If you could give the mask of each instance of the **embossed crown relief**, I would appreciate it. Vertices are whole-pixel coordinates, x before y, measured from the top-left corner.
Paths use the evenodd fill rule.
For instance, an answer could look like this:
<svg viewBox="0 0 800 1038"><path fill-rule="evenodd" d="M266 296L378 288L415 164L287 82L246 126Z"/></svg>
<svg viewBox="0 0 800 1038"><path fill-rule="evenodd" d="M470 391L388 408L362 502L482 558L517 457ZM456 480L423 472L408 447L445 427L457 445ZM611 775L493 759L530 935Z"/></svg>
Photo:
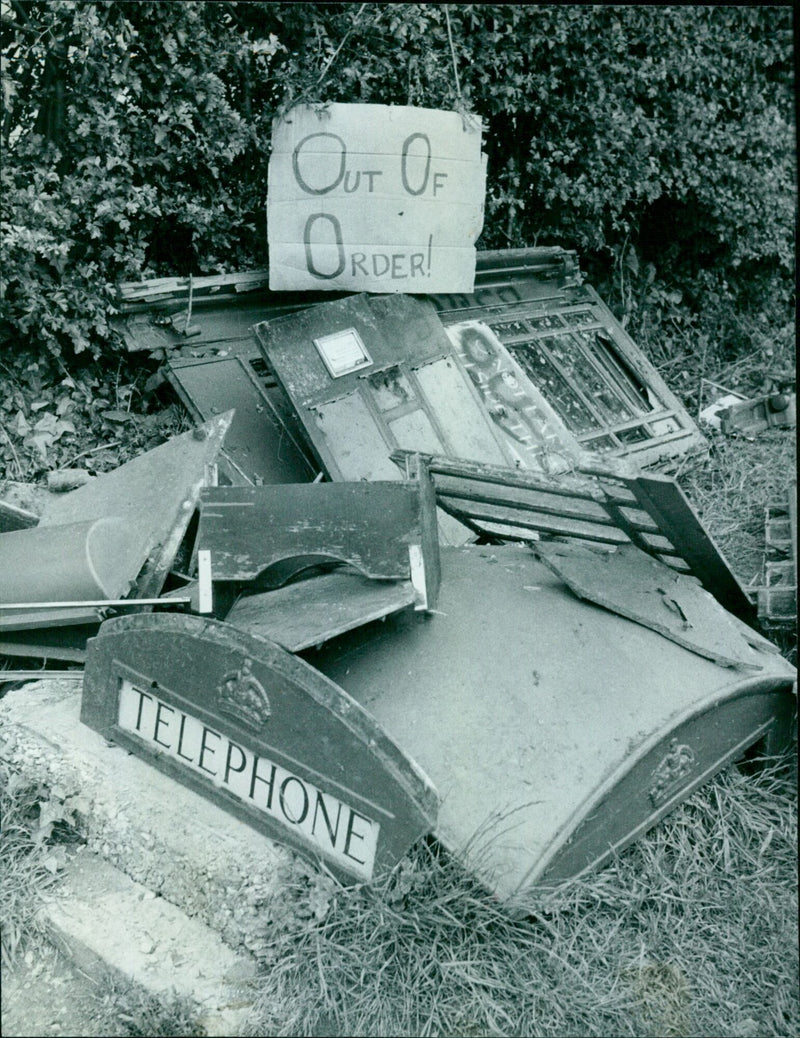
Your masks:
<svg viewBox="0 0 800 1038"><path fill-rule="evenodd" d="M668 751L657 767L653 770L653 783L648 792L651 802L655 807L666 801L671 794L677 790L694 767L696 760L694 751L687 744L679 744L677 738L671 738Z"/></svg>
<svg viewBox="0 0 800 1038"><path fill-rule="evenodd" d="M258 729L268 722L272 712L268 696L264 688L252 672L252 659L245 657L240 668L225 675L216 691L219 698L219 708L221 712L250 727Z"/></svg>

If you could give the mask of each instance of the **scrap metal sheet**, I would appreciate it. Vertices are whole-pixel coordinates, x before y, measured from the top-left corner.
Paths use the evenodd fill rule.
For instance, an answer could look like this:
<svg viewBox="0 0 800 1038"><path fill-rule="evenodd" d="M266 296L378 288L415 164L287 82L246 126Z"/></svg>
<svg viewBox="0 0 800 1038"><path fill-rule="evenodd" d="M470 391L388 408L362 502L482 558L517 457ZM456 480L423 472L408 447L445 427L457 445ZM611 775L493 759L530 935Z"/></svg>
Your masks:
<svg viewBox="0 0 800 1038"><path fill-rule="evenodd" d="M763 657L751 647L709 592L705 591L696 579L682 575L631 545L622 546L613 551L596 551L581 545L540 541L531 546L535 554L566 583L575 594L652 629L680 645L721 665L747 670L761 670Z"/></svg>
<svg viewBox="0 0 800 1038"><path fill-rule="evenodd" d="M642 626L578 598L526 548L510 545L446 549L442 554L443 580L437 615L423 619L409 610L389 618L376 629L364 626L305 656L364 705L383 727L427 772L441 794L438 838L500 896L507 896L593 868L608 860L775 725L794 704L794 669L779 656L761 653L762 671L745 674L721 667Z"/></svg>
<svg viewBox="0 0 800 1038"><path fill-rule="evenodd" d="M340 571L299 581L280 589L239 599L226 618L227 622L244 631L272 640L292 653L323 643L354 628L374 621L414 605L416 595L411 581L373 581L358 573Z"/></svg>
<svg viewBox="0 0 800 1038"><path fill-rule="evenodd" d="M274 403L269 399L268 390L260 388L248 368L248 358L241 356L205 358L173 358L168 361L169 378L178 391L184 403L198 420L206 420L224 411L235 409L235 415L225 439L223 457L228 463L228 475L234 483L246 482L253 485L309 482L316 474L314 467L299 447L296 438L277 416Z"/></svg>
<svg viewBox="0 0 800 1038"><path fill-rule="evenodd" d="M195 509L201 488L206 485L209 467L214 465L233 416L233 412L227 412L186 433L180 435L96 479L91 483L48 502L40 520L38 529L118 515L142 531L142 552L135 564L130 566L129 579L137 582L133 597L156 597L159 593Z"/></svg>

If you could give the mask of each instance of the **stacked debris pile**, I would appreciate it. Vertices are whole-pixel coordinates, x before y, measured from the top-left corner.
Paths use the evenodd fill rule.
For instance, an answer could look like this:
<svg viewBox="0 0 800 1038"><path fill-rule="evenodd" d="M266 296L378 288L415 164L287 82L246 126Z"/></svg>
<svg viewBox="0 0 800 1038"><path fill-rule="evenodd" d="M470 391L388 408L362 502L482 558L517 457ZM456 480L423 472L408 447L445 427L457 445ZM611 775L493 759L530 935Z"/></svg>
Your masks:
<svg viewBox="0 0 800 1038"><path fill-rule="evenodd" d="M756 742L776 750L789 737L794 672L760 631L756 609L679 487L664 471L705 444L694 422L589 285L582 284L575 256L558 248L483 254L472 296L351 296L323 300L267 293L260 274L123 287L123 330L129 348L154 351L198 427L44 505L39 515L9 500L0 537L0 653L86 663L81 720L264 833L323 863L342 878L365 882L394 864L416 838L432 831L498 893L511 898L599 865Z"/></svg>

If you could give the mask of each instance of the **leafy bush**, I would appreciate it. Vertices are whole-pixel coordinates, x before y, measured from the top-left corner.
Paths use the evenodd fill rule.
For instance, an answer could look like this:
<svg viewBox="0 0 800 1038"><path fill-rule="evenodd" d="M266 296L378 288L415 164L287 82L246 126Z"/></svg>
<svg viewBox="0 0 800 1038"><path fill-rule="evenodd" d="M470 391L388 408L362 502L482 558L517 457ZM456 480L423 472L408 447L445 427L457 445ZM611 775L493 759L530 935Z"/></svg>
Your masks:
<svg viewBox="0 0 800 1038"><path fill-rule="evenodd" d="M473 110L483 118L489 163L486 223L482 243L486 247L556 243L579 248L594 279L606 282L613 304L636 324L645 303L676 299L687 322L711 303L762 313L764 295L771 300L767 319L780 325L790 319L795 206L791 10L778 7L583 7L575 5L242 3L13 0L2 20L3 84L3 327L5 344L70 355L112 348L106 292L114 280L166 274L208 273L267 264L264 210L271 120L282 107L305 99L384 103ZM752 345L746 334L727 344L734 352Z"/></svg>

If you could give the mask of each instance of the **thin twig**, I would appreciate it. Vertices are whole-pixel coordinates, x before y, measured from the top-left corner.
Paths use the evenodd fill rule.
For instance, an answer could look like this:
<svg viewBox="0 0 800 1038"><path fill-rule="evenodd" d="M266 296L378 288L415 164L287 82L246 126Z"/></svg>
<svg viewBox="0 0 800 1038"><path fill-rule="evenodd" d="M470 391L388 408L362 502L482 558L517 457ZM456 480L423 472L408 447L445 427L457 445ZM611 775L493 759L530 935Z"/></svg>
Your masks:
<svg viewBox="0 0 800 1038"><path fill-rule="evenodd" d="M367 5L366 3L362 3L354 19L352 24L344 36L333 54L328 60L319 77L315 84L315 89L319 86L325 76L343 47L349 36L355 28L363 12Z"/></svg>
<svg viewBox="0 0 800 1038"><path fill-rule="evenodd" d="M104 450L113 448L121 445L123 441L114 441L109 444L105 444L83 451L71 459L64 467L68 467L81 458Z"/></svg>

